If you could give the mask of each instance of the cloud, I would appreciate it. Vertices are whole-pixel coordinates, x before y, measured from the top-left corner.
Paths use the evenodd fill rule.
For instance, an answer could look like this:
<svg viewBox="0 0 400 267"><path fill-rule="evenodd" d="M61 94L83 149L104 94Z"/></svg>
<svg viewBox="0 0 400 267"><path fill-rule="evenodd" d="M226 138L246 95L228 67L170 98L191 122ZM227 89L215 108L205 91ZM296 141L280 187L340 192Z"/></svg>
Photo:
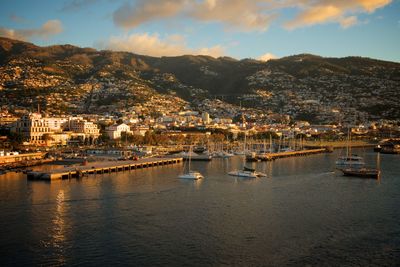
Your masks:
<svg viewBox="0 0 400 267"><path fill-rule="evenodd" d="M139 54L159 57L164 56L177 56L186 54L209 55L214 57L218 57L224 55L224 49L222 46L218 45L211 47L206 47L194 49L187 47L184 36L178 35L172 35L162 38L157 34L152 34L144 33L142 34L134 34L122 36L113 36L106 42L102 44L97 44L103 49L108 49L116 51L125 51Z"/></svg>
<svg viewBox="0 0 400 267"><path fill-rule="evenodd" d="M96 3L100 1L98 0L71 0L65 2L63 8L62 6L61 11L65 11L67 12L72 11L76 11L82 9L83 7L91 5Z"/></svg>
<svg viewBox="0 0 400 267"><path fill-rule="evenodd" d="M231 0L205 0L205 1L193 4L193 8L187 13L192 17L198 20L208 22L219 22L224 24L227 29L231 30L233 29L243 31L266 31L272 20L275 19L276 15L270 13L261 5L263 1L253 1Z"/></svg>
<svg viewBox="0 0 400 267"><path fill-rule="evenodd" d="M113 18L115 24L124 28L133 28L143 23L154 20L171 17L179 13L184 8L186 1L184 0L138 0L135 6L128 3L126 3L116 10L113 14Z"/></svg>
<svg viewBox="0 0 400 267"><path fill-rule="evenodd" d="M276 16L263 13L260 8L260 3L266 1L260 1L252 0L248 1L236 0L205 0L201 1L179 0L136 0L135 4L125 3L113 13L113 18L116 25L128 29L133 28L150 21L159 20L169 18L176 16L183 16L205 22L218 22L222 23L229 29L233 28L245 31L250 30L258 30L262 31L267 29L271 20Z"/></svg>
<svg viewBox="0 0 400 267"><path fill-rule="evenodd" d="M357 24L358 22L358 18L355 16L349 16L351 17L347 17L340 20L339 22L341 26L341 27L345 29Z"/></svg>
<svg viewBox="0 0 400 267"><path fill-rule="evenodd" d="M284 27L291 29L325 23L339 23L344 29L358 23L356 14L369 13L373 13L376 9L381 8L391 3L391 0L296 0L222 0L137 0L124 4L114 11L113 16L115 24L126 29L130 29L151 21L169 19L177 17L183 17L192 19L196 21L211 23L220 23L224 25L225 29L239 31L265 31L277 17L288 11L294 12L294 18L284 23Z"/></svg>
<svg viewBox="0 0 400 267"><path fill-rule="evenodd" d="M9 17L11 21L15 22L16 23L23 23L27 22L26 19L25 19L22 17L18 16L15 14L11 14Z"/></svg>
<svg viewBox="0 0 400 267"><path fill-rule="evenodd" d="M45 23L39 28L25 29L12 29L0 27L0 36L21 40L28 40L32 38L36 38L45 39L53 35L59 34L63 31L62 24L59 20L50 20Z"/></svg>
<svg viewBox="0 0 400 267"><path fill-rule="evenodd" d="M271 59L275 59L278 57L271 53L265 53L265 54L259 57L258 59L262 61L267 61Z"/></svg>
<svg viewBox="0 0 400 267"><path fill-rule="evenodd" d="M337 22L344 28L347 28L358 23L357 17L353 15L348 17L348 14L371 13L377 9L385 6L391 3L393 0L338 0L334 1L316 0L318 1L307 0L301 5L296 6L302 11L293 19L285 24L285 28L291 29L318 24Z"/></svg>

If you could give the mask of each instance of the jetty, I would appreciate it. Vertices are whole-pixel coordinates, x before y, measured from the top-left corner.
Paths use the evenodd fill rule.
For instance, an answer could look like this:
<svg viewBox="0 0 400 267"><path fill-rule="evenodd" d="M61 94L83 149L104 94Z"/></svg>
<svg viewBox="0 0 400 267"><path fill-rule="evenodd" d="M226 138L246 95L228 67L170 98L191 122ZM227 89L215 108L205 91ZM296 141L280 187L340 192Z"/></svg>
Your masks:
<svg viewBox="0 0 400 267"><path fill-rule="evenodd" d="M28 180L42 180L49 181L63 179L79 178L85 176L89 175L110 173L128 171L138 169L167 165L172 164L180 163L184 160L181 158L147 158L141 159L135 161L131 160L127 161L117 161L99 162L87 163L86 165L65 167L49 171L31 171L26 173Z"/></svg>
<svg viewBox="0 0 400 267"><path fill-rule="evenodd" d="M269 161L274 160L280 158L292 157L299 156L305 156L315 154L323 153L332 152L331 149L327 148L319 148L317 149L311 149L295 151L279 152L273 153L269 153L257 154L252 158L248 160L251 161Z"/></svg>

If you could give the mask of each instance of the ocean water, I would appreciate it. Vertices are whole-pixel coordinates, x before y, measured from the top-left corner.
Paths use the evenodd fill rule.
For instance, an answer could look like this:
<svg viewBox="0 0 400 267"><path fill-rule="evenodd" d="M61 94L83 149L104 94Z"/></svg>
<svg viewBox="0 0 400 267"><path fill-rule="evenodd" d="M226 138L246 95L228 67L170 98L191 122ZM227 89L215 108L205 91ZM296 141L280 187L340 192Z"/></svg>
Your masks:
<svg viewBox="0 0 400 267"><path fill-rule="evenodd" d="M334 162L342 151L338 150L333 153L281 159L272 162L248 163L258 170L268 174L267 178L247 179L228 176L226 172L243 166L243 158L237 156L230 159L215 159L210 162L192 162L192 169L199 170L206 178L198 181L181 180L176 177L182 173L183 164L172 165L103 175L97 175L76 179L49 182L27 181L23 173L9 173L0 176L0 266L97 266L124 265L147 266L400 266L400 155L379 155L368 149L358 149L358 153L363 156L368 164L374 166L379 165L382 171L381 180L343 177L335 168Z"/></svg>

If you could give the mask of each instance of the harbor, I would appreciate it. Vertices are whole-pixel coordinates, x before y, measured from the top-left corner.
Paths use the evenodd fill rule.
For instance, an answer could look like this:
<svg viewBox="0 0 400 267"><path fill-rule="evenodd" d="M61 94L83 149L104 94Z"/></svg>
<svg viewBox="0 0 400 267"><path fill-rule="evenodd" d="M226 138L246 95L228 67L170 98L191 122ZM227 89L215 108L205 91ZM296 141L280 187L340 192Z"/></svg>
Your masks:
<svg viewBox="0 0 400 267"><path fill-rule="evenodd" d="M145 158L145 159L122 161L96 162L90 164L79 166L75 166L63 167L63 168L50 171L31 171L26 173L28 180L43 180L48 181L64 179L78 178L89 175L120 172L152 167L181 163L183 159L181 158Z"/></svg>

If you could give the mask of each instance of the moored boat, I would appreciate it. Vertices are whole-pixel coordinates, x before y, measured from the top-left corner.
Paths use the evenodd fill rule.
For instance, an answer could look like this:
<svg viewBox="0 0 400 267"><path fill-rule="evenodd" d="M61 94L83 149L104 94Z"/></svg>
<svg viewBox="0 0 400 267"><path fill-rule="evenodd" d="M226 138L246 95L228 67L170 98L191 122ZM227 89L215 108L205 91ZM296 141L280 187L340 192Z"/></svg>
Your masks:
<svg viewBox="0 0 400 267"><path fill-rule="evenodd" d="M344 176L351 176L363 178L379 178L380 176L380 170L371 168L345 168L340 170L342 171Z"/></svg>
<svg viewBox="0 0 400 267"><path fill-rule="evenodd" d="M183 174L179 176L178 177L182 179L190 179L195 180L204 178L202 174L200 172L196 171L190 171L187 173Z"/></svg>
<svg viewBox="0 0 400 267"><path fill-rule="evenodd" d="M350 156L345 156L339 157L335 164L338 166L345 166L343 167L350 166L354 166L352 167L358 166L358 167L366 165L362 157L356 155L352 155Z"/></svg>
<svg viewBox="0 0 400 267"><path fill-rule="evenodd" d="M266 174L261 172L257 172L255 169L244 166L243 169L244 170L235 170L228 173L229 175L234 176L242 177L251 178L268 177L267 176Z"/></svg>
<svg viewBox="0 0 400 267"><path fill-rule="evenodd" d="M182 173L184 174L178 176L178 178L183 179L189 179L196 180L204 178L202 174L200 172L191 170L191 166L192 154L193 154L192 150L192 146L190 146L190 148L188 152L188 169L186 173ZM184 168L185 170L185 165Z"/></svg>

